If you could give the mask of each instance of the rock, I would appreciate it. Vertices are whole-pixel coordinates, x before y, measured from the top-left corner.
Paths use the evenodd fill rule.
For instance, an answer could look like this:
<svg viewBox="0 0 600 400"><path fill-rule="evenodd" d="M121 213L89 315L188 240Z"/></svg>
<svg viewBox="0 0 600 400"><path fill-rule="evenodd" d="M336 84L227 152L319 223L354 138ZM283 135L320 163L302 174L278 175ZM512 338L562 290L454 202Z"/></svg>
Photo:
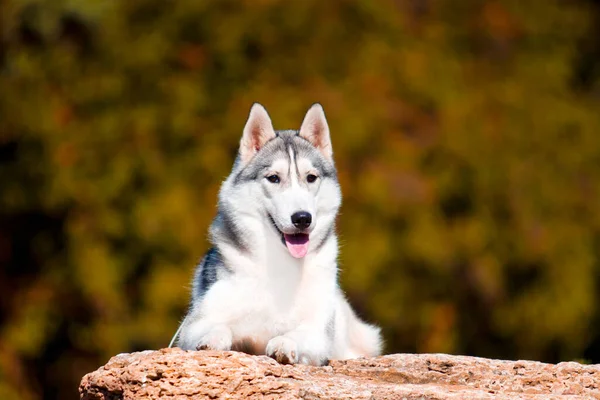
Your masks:
<svg viewBox="0 0 600 400"><path fill-rule="evenodd" d="M251 356L240 352L184 351L177 348L116 355L106 365L83 377L79 390L82 400L151 399L167 398L172 399L207 398L218 399L245 398L292 399L513 399L600 399L600 365L583 365L572 361L555 365L529 361L504 361L462 356L453 356L441 354L398 354L366 359L334 361L323 367L281 365L266 356Z"/></svg>

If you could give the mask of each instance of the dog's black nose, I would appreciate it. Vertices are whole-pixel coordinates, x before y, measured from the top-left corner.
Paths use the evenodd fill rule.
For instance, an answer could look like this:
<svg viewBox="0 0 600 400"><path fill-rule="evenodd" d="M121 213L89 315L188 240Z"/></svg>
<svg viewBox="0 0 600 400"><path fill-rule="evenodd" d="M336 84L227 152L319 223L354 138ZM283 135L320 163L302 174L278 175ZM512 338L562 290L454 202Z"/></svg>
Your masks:
<svg viewBox="0 0 600 400"><path fill-rule="evenodd" d="M305 229L309 227L312 221L312 217L310 213L304 211L300 211L295 213L291 216L292 223L298 228L301 229Z"/></svg>

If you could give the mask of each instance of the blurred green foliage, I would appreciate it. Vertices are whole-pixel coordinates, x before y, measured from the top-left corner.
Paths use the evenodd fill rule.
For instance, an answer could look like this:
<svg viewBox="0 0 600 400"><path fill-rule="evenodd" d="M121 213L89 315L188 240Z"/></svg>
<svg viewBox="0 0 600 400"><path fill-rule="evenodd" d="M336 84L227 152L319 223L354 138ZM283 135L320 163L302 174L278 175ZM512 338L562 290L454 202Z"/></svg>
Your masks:
<svg viewBox="0 0 600 400"><path fill-rule="evenodd" d="M383 326L388 352L443 352L516 359L600 361L600 206L600 6L597 1L546 1L406 0L371 2L353 1L142 1L4 0L0 10L0 399L73 398L79 379L117 353L166 346L184 313L193 266L207 248L207 229L214 215L218 186L230 170L250 104L258 100L267 107L277 128L298 128L306 109L315 101L323 103L330 124L345 203L339 221L341 282L351 301L364 317Z"/></svg>

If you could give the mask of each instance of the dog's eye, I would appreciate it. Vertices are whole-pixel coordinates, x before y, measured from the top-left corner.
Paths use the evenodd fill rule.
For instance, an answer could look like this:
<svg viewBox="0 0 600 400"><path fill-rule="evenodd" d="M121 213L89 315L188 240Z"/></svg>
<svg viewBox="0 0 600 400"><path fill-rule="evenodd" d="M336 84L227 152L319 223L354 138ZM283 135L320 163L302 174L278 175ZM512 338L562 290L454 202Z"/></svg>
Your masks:
<svg viewBox="0 0 600 400"><path fill-rule="evenodd" d="M276 175L275 174L273 175L267 176L266 178L269 182L274 183L278 183L280 182L280 178Z"/></svg>
<svg viewBox="0 0 600 400"><path fill-rule="evenodd" d="M312 183L316 181L317 180L317 176L313 174L309 174L306 179L308 183Z"/></svg>

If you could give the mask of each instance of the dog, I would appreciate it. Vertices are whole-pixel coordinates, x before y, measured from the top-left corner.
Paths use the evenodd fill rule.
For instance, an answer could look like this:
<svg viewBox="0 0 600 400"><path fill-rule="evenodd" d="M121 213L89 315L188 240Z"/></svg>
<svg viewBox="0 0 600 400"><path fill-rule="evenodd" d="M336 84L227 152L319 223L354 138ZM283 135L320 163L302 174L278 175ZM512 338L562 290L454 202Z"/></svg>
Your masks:
<svg viewBox="0 0 600 400"><path fill-rule="evenodd" d="M257 102L252 107L241 138L239 152L231 173L220 189L217 215L210 228L210 240L213 246L197 266L193 280L190 308L173 339L180 348L187 350L235 350L257 355L268 355L283 364L323 365L331 359L345 359L380 355L382 345L380 329L359 319L345 298L337 282L337 265L338 247L335 224L341 198L327 120L320 104L314 104L307 112L299 130L274 130L268 112Z"/></svg>

